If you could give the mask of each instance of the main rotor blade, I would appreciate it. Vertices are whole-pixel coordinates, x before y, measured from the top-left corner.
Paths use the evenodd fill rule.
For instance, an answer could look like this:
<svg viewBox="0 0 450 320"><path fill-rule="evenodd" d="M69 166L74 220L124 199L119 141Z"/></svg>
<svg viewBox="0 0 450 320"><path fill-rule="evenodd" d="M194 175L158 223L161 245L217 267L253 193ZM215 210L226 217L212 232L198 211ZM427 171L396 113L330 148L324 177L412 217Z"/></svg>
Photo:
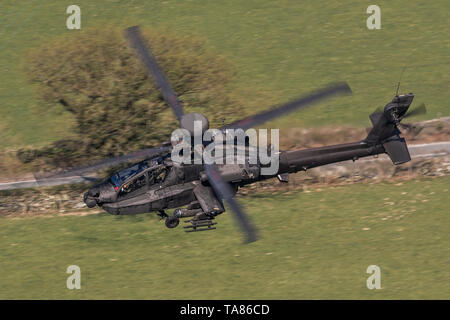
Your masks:
<svg viewBox="0 0 450 320"><path fill-rule="evenodd" d="M334 95L343 94L349 94L352 92L347 83L338 83L319 90L306 96L272 109L235 122L222 128L223 129L228 129L241 128L245 130L249 128L254 127L271 120L292 112L309 106Z"/></svg>
<svg viewBox="0 0 450 320"><path fill-rule="evenodd" d="M30 188L47 187L63 185L71 184L84 183L90 183L98 181L97 178L82 176L72 176L74 177L54 178L50 178L42 180L41 179L18 181L14 182L0 183L0 190L4 190L23 189Z"/></svg>
<svg viewBox="0 0 450 320"><path fill-rule="evenodd" d="M237 222L241 228L244 233L246 233L246 244L257 240L256 230L240 207L237 201L233 198L233 194L231 189L229 185L223 180L217 167L215 164L204 164L205 171L211 185L217 194L228 202L231 207Z"/></svg>
<svg viewBox="0 0 450 320"><path fill-rule="evenodd" d="M81 176L86 173L98 171L107 168L125 163L134 161L138 159L143 159L155 156L169 151L172 147L162 146L163 147L150 148L144 149L120 156L110 158L91 164L87 165L61 172L57 173L34 173L35 177L38 182L50 179L48 178L55 179L69 177Z"/></svg>
<svg viewBox="0 0 450 320"><path fill-rule="evenodd" d="M406 113L404 117L402 118L406 118L415 116L425 114L427 113L427 111L426 107L424 103L422 103L422 104Z"/></svg>
<svg viewBox="0 0 450 320"><path fill-rule="evenodd" d="M148 72L155 80L158 86L161 90L166 103L171 107L177 118L180 121L183 114L183 108L181 103L172 88L168 80L165 76L162 70L157 63L155 58L148 47L146 46L144 41L141 36L138 25L133 27L127 28L124 33L130 44L134 49L146 68Z"/></svg>
<svg viewBox="0 0 450 320"><path fill-rule="evenodd" d="M373 114L378 113L383 113L383 108L379 106L380 107L378 107L374 110Z"/></svg>
<svg viewBox="0 0 450 320"><path fill-rule="evenodd" d="M399 125L402 129L411 130L411 125L407 123L398 123L398 127Z"/></svg>

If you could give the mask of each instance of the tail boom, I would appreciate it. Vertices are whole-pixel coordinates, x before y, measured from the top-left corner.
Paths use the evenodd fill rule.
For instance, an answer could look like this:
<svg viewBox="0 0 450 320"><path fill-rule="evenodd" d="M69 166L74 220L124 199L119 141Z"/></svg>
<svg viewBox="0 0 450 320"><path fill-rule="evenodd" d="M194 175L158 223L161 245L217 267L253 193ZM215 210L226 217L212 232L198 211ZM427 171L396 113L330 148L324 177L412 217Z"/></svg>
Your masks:
<svg viewBox="0 0 450 320"><path fill-rule="evenodd" d="M386 152L382 144L370 145L363 141L352 143L335 145L317 148L301 150L285 151L280 154L280 165L279 174L296 172L328 164L349 160L356 160L360 158L377 155Z"/></svg>

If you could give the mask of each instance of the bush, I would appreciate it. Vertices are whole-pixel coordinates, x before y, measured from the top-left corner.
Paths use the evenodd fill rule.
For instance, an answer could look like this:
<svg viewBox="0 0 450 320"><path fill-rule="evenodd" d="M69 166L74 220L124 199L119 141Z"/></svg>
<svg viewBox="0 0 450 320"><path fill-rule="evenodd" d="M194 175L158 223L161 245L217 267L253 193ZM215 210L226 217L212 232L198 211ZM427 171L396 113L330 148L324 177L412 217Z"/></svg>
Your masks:
<svg viewBox="0 0 450 320"><path fill-rule="evenodd" d="M34 50L29 55L27 72L31 81L38 84L38 99L42 99L45 105L50 103L59 105L74 116L76 123L74 129L77 139L60 141L39 150L23 150L17 154L27 163L41 157L56 165L75 163L89 159L122 154L138 149L155 145L168 140L173 129L177 127L176 119L164 101L161 94L124 38L121 30L112 28L89 29L56 39L42 47ZM195 36L181 36L172 34L164 30L142 30L143 36L148 42L158 61L185 107L185 112L201 112L209 118L212 127L221 126L223 121L230 122L236 120L238 104L230 93L229 84L233 76L230 65L225 58L208 49L204 40Z"/></svg>

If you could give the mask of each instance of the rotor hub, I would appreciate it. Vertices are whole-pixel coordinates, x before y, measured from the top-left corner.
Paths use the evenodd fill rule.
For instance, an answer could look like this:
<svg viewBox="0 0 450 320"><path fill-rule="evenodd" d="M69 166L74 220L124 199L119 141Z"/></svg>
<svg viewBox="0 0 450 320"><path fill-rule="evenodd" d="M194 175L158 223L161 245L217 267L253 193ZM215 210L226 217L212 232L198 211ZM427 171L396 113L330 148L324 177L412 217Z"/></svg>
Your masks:
<svg viewBox="0 0 450 320"><path fill-rule="evenodd" d="M203 115L199 113L191 113L187 114L184 114L180 120L180 124L181 128L185 129L193 136L200 133L200 129L202 137L205 131L209 129L209 122L207 118Z"/></svg>

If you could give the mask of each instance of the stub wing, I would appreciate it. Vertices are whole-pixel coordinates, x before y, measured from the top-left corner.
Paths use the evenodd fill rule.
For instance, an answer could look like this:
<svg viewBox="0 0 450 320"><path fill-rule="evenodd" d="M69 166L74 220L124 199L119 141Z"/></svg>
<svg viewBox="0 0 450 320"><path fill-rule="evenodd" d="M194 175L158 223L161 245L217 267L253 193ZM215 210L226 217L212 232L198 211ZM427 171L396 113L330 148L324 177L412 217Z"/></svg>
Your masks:
<svg viewBox="0 0 450 320"><path fill-rule="evenodd" d="M203 212L208 213L217 214L223 212L224 208L222 203L216 196L211 186L207 186L200 184L194 188L193 192L203 211Z"/></svg>

